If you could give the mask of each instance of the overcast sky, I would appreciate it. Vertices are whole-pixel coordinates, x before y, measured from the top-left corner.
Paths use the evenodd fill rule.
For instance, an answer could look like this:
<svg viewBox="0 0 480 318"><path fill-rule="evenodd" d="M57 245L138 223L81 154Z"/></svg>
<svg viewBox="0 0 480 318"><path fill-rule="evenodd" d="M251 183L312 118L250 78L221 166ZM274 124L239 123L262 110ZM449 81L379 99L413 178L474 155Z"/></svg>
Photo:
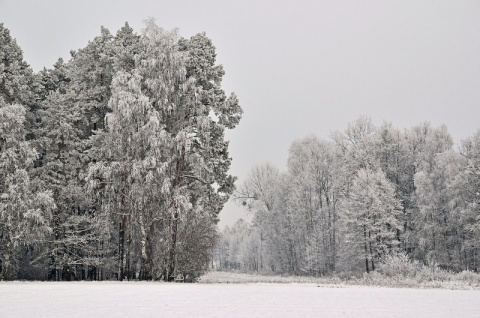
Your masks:
<svg viewBox="0 0 480 318"><path fill-rule="evenodd" d="M204 30L216 46L218 62L225 66L224 87L227 93L235 91L245 112L239 127L228 134L233 161L231 171L243 182L252 166L269 161L280 168L285 168L289 147L292 141L311 134L327 139L331 131L345 128L347 124L362 115L370 116L378 126L385 120L402 129L428 120L435 126L445 123L457 143L475 132L480 126L480 1L405 1L370 1L366 0L338 1L220 0L162 1L84 0L80 1L50 0L34 1L0 0L0 20L11 32L23 50L25 59L35 71L51 66L60 56L68 60L70 50L82 48L100 32L100 26L105 26L114 34L127 21L139 34L147 17L154 17L159 25L166 29L179 28L181 36L188 37ZM230 202L222 212L220 226L229 225L247 213Z"/></svg>

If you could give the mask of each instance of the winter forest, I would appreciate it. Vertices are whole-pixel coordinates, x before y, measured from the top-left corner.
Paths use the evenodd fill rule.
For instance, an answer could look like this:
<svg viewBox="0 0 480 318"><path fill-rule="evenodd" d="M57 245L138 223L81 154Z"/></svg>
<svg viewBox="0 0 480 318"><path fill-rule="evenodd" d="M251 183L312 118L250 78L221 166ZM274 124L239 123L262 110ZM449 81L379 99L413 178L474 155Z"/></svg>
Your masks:
<svg viewBox="0 0 480 318"><path fill-rule="evenodd" d="M176 31L165 31L149 19L141 35L137 35L127 23L114 36L105 28L82 49L71 52L71 58L67 63L60 59L53 67L34 74L23 59L21 50L4 25L0 24L0 249L1 279L71 280L138 279L173 279L177 273L197 275L205 270L218 236L216 227L217 215L233 191L235 178L227 173L231 162L223 131L236 127L241 117L242 110L235 95L226 96L220 85L224 72L221 66L215 64L215 48L206 34L198 34L188 39L180 38Z"/></svg>
<svg viewBox="0 0 480 318"><path fill-rule="evenodd" d="M216 265L222 269L239 269L249 271L268 271L301 275L352 275L373 272L379 264L401 265L399 269L405 270L408 262L434 269L441 269L453 272L478 271L480 239L479 189L480 177L480 132L463 141L459 150L455 150L446 126L433 127L427 122L408 129L400 130L387 123L376 128L368 118L359 118L344 130L333 132L328 141L312 136L296 141L290 147L287 170L283 172L269 164L254 167L246 181L239 186L234 196L238 202L254 213L253 224L240 220L231 228L225 228L215 251Z"/></svg>
<svg viewBox="0 0 480 318"><path fill-rule="evenodd" d="M399 129L388 122L376 127L368 117L362 117L324 139L312 135L296 141L290 147L286 172L268 163L253 167L248 178L237 184L236 177L229 174L231 160L224 131L237 127L243 112L236 95L224 92L221 85L224 70L216 61L215 45L203 32L188 39L180 37L177 31L166 31L149 19L140 35L126 24L114 35L105 28L82 49L71 51L70 61L59 60L50 68L34 73L23 58L22 51L5 25L0 25L0 280L174 280L177 276L196 278L210 269L216 270L311 276L357 276L375 271L382 264L395 259L454 272L478 271L480 240L480 131L456 146L445 126L435 127L427 123ZM217 228L218 214L230 198L253 216L252 224L240 219L233 227Z"/></svg>

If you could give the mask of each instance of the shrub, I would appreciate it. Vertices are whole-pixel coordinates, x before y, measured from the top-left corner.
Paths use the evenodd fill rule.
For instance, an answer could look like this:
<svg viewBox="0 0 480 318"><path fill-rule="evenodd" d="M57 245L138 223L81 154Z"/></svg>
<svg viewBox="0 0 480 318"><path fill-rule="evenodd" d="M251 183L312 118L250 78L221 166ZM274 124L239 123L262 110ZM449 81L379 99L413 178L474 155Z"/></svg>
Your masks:
<svg viewBox="0 0 480 318"><path fill-rule="evenodd" d="M380 273L390 277L401 276L407 278L415 278L420 271L422 270L422 266L416 261L412 262L406 254L402 253L387 255L384 259L379 265L377 270Z"/></svg>
<svg viewBox="0 0 480 318"><path fill-rule="evenodd" d="M463 271L461 272L456 274L455 276L456 280L461 281L467 282L471 284L480 284L480 275L471 271Z"/></svg>

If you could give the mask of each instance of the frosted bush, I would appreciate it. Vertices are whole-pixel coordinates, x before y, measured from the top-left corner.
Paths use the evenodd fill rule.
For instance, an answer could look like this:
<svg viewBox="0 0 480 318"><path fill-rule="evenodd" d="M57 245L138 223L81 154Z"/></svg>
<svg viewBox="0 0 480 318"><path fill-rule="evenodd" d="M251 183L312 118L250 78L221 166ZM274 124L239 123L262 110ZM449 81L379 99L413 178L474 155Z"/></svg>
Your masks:
<svg viewBox="0 0 480 318"><path fill-rule="evenodd" d="M471 271L463 271L461 272L456 274L455 276L456 280L463 281L467 282L471 284L480 284L480 275Z"/></svg>
<svg viewBox="0 0 480 318"><path fill-rule="evenodd" d="M378 268L378 272L384 275L391 277L401 276L402 277L415 278L420 270L422 266L416 261L411 261L409 257L406 254L400 253L386 256L384 260L379 264Z"/></svg>

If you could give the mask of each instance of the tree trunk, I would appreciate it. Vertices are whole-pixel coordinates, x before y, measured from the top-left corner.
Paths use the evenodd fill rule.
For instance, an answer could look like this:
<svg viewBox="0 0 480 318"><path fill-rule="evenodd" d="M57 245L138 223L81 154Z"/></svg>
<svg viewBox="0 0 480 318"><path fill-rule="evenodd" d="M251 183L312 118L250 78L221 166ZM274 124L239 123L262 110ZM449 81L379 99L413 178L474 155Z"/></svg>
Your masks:
<svg viewBox="0 0 480 318"><path fill-rule="evenodd" d="M127 280L130 280L131 276L130 260L131 242L132 238L131 231L131 219L130 212L127 217L127 224L126 228L127 230L127 236L126 234L127 239L126 250L125 254L126 260L126 270Z"/></svg>
<svg viewBox="0 0 480 318"><path fill-rule="evenodd" d="M172 281L174 279L176 262L175 263L176 253L176 243L177 239L178 221L178 213L175 213L174 218L172 221L172 239L169 254L169 262L167 270L167 273L168 277L166 277L167 282L168 281Z"/></svg>
<svg viewBox="0 0 480 318"><path fill-rule="evenodd" d="M139 218L141 237L141 249L142 271L142 275L143 279L147 279L149 278L151 274L150 269L149 257L147 249L147 243L148 245L147 238L147 230L145 225L144 222L143 216L141 210L139 214Z"/></svg>
<svg viewBox="0 0 480 318"><path fill-rule="evenodd" d="M171 275L175 275L176 257L176 247L177 239L178 223L178 219L179 215L177 210L174 214L171 226L172 235L171 240L171 244L169 254L169 258L168 262L166 280L169 281L173 280L175 278ZM185 149L186 148L182 147L182 152L179 158L176 163L176 177L173 186L173 192L177 188L181 186L183 182L184 164Z"/></svg>
<svg viewBox="0 0 480 318"><path fill-rule="evenodd" d="M376 270L375 269L374 262L374 258L372 246L371 241L371 233L370 230L368 233L369 241L370 257L371 259L372 271Z"/></svg>
<svg viewBox="0 0 480 318"><path fill-rule="evenodd" d="M54 241L53 245L54 251L52 257L54 258L53 263L55 275L55 281L60 281L58 265L58 261L60 258L59 252L60 246L59 241L60 231L59 226L60 228L59 214L58 210L55 210L54 214L55 213L53 221L54 221Z"/></svg>
<svg viewBox="0 0 480 318"><path fill-rule="evenodd" d="M7 247L7 251L4 255L4 258L2 262L1 275L0 280L7 280L8 278L8 272L10 264L10 259L8 249Z"/></svg>
<svg viewBox="0 0 480 318"><path fill-rule="evenodd" d="M119 257L118 262L118 276L119 274L118 280L123 281L124 277L124 268L123 264L124 258L124 242L125 230L124 232L125 224L123 215L121 221L119 224L119 243L118 241L119 248L118 253Z"/></svg>
<svg viewBox="0 0 480 318"><path fill-rule="evenodd" d="M125 229L126 225L125 206L125 195L123 194L121 195L119 211L121 215L121 217L119 225L119 236L118 241L119 249L118 254L119 252L119 257L118 270L119 280L123 282L125 274L124 270L125 270L124 264L125 244Z"/></svg>
<svg viewBox="0 0 480 318"><path fill-rule="evenodd" d="M364 237L364 242L365 256L365 260L366 270L368 274L370 270L369 271L368 256L367 240L366 229L365 224L363 227Z"/></svg>

